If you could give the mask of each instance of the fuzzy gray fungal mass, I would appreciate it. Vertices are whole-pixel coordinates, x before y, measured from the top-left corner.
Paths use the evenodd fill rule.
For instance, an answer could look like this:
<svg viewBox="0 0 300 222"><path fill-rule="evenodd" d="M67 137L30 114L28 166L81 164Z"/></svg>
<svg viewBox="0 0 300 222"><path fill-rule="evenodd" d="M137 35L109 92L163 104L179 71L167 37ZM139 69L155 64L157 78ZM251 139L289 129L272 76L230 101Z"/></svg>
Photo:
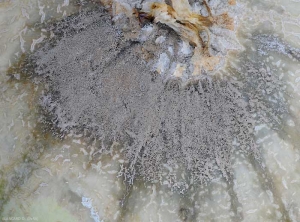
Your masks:
<svg viewBox="0 0 300 222"><path fill-rule="evenodd" d="M261 35L257 35L253 37L253 39L256 43L258 47L257 48L258 51L260 55L267 55L271 54L268 52L276 52L285 55L287 55L289 58L294 59L299 61L300 59L300 51L299 49L286 44L279 39L279 37L274 36L270 35L262 34Z"/></svg>
<svg viewBox="0 0 300 222"><path fill-rule="evenodd" d="M127 161L122 167L123 177L131 185L137 177L150 181L162 181L166 178L170 181L173 188L185 189L192 181L201 183L208 181L221 172L225 177L230 176L231 162L231 155L233 151L233 140L237 144L240 150L248 154L253 154L257 153L253 139L253 132L254 122L249 112L249 107L234 82L207 78L191 82L183 86L179 80L167 80L153 72L141 58L140 53L142 43L135 41L125 40L120 31L112 25L110 16L101 8L95 11L68 18L52 26L52 32L58 35L34 53L31 57L35 64L35 72L42 82L47 85L48 89L41 98L42 107L52 116L51 121L62 131L87 129L96 137L102 141L117 141L121 143L123 148L123 153Z"/></svg>

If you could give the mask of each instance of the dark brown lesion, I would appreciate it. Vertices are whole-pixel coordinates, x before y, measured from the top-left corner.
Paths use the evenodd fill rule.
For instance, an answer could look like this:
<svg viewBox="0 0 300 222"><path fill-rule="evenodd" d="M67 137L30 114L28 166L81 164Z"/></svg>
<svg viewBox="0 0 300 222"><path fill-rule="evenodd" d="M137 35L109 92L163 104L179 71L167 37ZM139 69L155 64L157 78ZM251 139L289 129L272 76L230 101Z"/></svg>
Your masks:
<svg viewBox="0 0 300 222"><path fill-rule="evenodd" d="M206 8L208 13L210 17L213 17L211 10L209 6L206 1L207 0L203 0L203 3Z"/></svg>
<svg viewBox="0 0 300 222"><path fill-rule="evenodd" d="M144 21L147 20L151 22L155 21L154 20L154 17L148 13L141 11L140 9L134 8L133 10L133 14L138 20L140 25L142 25L146 22Z"/></svg>

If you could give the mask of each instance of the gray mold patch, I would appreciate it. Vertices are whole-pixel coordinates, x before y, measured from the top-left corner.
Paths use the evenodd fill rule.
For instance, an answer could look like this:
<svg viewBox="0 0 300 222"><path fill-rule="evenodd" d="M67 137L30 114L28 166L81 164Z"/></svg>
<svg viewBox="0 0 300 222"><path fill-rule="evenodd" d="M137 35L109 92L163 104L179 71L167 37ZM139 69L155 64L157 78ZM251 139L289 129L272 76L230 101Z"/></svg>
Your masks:
<svg viewBox="0 0 300 222"><path fill-rule="evenodd" d="M267 34L262 34L258 35L254 35L253 40L247 48L249 48L238 56L240 61L235 68L231 67L227 70L233 75L237 76L238 82L242 83L240 86L240 90L249 103L250 111L255 117L258 126L259 124L265 123L280 134L285 126L284 125L290 115L288 101L290 97L287 89L288 84L287 71L284 67L279 67L274 63L268 62L269 56L276 55L285 62L289 64L292 60L294 61L299 59L299 49L293 47L284 42L278 37ZM257 49L256 51L251 50L251 46Z"/></svg>
<svg viewBox="0 0 300 222"><path fill-rule="evenodd" d="M286 55L290 58L299 61L300 59L300 49L296 48L293 47L283 42L279 37L272 35L265 34L261 34L253 37L254 42L256 43L258 52L260 55L265 56L270 54L270 52L274 52Z"/></svg>
<svg viewBox="0 0 300 222"><path fill-rule="evenodd" d="M51 122L63 132L88 130L97 138L103 141L103 149L110 141L117 141L123 144L123 154L127 160L121 167L121 174L130 185L138 178L153 182L158 181L175 189L185 190L194 182L207 182L221 172L225 178L230 176L232 146L233 140L239 145L239 149L248 154L258 154L253 139L253 132L254 122L248 110L248 105L234 82L230 82L207 78L195 81L183 86L180 81L172 80L167 82L160 76L153 72L141 58L141 51L142 43L125 39L120 31L111 25L109 16L101 7L99 10L64 21L51 31L59 33L63 30L64 34L55 41L46 44L30 56L35 65L35 72L34 77L46 85L46 89L40 99L42 106L46 112L51 113ZM80 28L75 31L73 27L82 24Z"/></svg>
<svg viewBox="0 0 300 222"><path fill-rule="evenodd" d="M267 67L262 63L254 64L250 62L241 65L243 71L241 74L244 83L242 89L245 96L248 100L250 107L251 112L256 114L257 123L266 123L276 130L280 129L284 119L288 115L287 103L282 94L282 90L284 87L283 83L279 79L279 78L274 69Z"/></svg>

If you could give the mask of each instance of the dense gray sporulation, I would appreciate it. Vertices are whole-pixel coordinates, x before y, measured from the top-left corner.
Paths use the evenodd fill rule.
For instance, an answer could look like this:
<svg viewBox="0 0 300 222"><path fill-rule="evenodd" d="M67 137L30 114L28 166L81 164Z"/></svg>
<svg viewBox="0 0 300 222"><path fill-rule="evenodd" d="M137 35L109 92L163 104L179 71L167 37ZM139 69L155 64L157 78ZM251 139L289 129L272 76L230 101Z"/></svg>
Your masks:
<svg viewBox="0 0 300 222"><path fill-rule="evenodd" d="M73 129L80 130L87 129L96 137L103 141L103 147L111 141L119 141L124 147L123 153L127 160L122 167L122 172L125 179L129 184L133 184L134 179L140 177L149 181L162 181L167 178L173 189L185 190L192 181L205 182L211 179L217 174L222 173L226 178L230 176L231 156L233 144L238 144L239 149L248 154L257 154L257 150L253 141L253 132L254 122L249 111L250 107L239 90L238 83L206 77L184 84L178 80L167 80L153 72L140 57L141 43L136 41L125 40L119 30L113 26L107 13L101 7L99 10L68 19L59 23L52 27L52 32L59 33L63 30L63 35L55 37L31 56L36 66L35 71L46 85L48 89L41 98L41 103L44 109L53 115L51 121L63 132Z"/></svg>
<svg viewBox="0 0 300 222"><path fill-rule="evenodd" d="M260 34L253 37L254 42L258 45L257 49L259 54L265 56L270 54L270 52L274 52L282 54L289 56L289 58L294 59L298 61L300 60L300 50L285 43L277 36L264 34Z"/></svg>

